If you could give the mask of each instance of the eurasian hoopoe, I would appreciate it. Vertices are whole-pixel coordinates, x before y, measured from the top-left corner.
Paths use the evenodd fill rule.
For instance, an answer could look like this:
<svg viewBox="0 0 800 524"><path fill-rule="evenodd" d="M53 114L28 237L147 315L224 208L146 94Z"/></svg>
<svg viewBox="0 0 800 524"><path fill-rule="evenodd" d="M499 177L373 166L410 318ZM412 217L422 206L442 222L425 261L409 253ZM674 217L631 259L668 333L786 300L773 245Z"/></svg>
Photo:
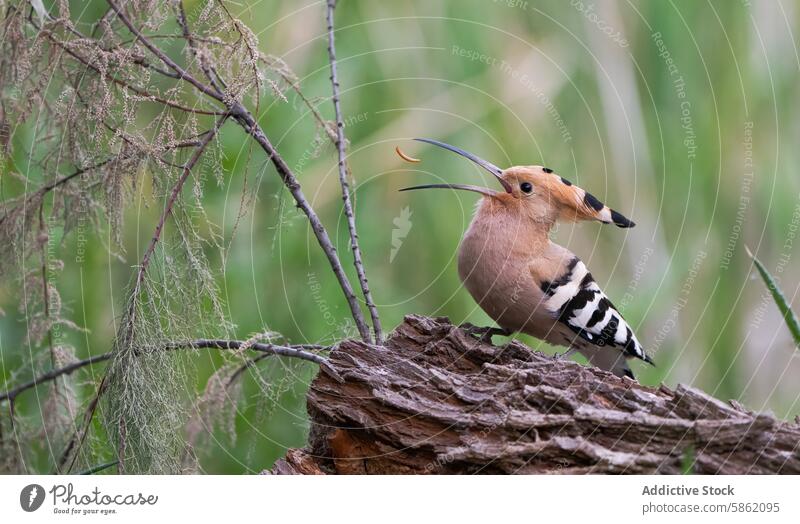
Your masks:
<svg viewBox="0 0 800 524"><path fill-rule="evenodd" d="M626 228L636 225L619 213L609 208L589 193L542 166L515 166L504 170L459 148L432 139L415 139L447 149L469 159L496 177L505 191L460 184L434 184L410 187L401 190L440 188L465 190L479 193L483 197L459 248L458 265L460 278L469 292L481 307L503 329L489 328L482 330L485 336L523 332L553 344L567 346L567 354L577 351L585 355L592 364L617 375L634 378L626 359L636 357L652 364L630 327L599 287L584 264L569 250L552 242L548 235L557 220L596 220Z"/></svg>

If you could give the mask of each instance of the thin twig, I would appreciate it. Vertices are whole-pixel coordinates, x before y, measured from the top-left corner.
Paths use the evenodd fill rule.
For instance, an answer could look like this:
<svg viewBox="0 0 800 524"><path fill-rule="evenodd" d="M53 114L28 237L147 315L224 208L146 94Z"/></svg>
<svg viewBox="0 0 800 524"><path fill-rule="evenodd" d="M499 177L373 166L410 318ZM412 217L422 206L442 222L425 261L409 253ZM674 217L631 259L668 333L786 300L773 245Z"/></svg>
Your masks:
<svg viewBox="0 0 800 524"><path fill-rule="evenodd" d="M180 76L176 73L168 71L152 64L142 57L131 57L131 62L158 73L164 76L175 79L180 79Z"/></svg>
<svg viewBox="0 0 800 524"><path fill-rule="evenodd" d="M39 385L53 380L64 375L69 375L82 368L109 360L113 355L112 351L77 361L60 368L51 370L0 395L0 402L7 400L12 401L20 394ZM300 359L319 364L324 363L327 359L322 356L312 352L329 349L329 346L308 344L294 345L282 345L259 343L255 343L247 346L247 349L263 354L257 358L275 355ZM241 341L231 340L216 340L201 339L181 342L171 342L158 347L135 352L137 356L153 351L161 350L173 350L189 348L204 348L225 350L238 349L246 343Z"/></svg>
<svg viewBox="0 0 800 524"><path fill-rule="evenodd" d="M326 349L326 346L307 345L293 346L287 346L264 343L257 343L247 344L243 341L231 340L201 339L196 340L166 344L163 349L196 348L208 348L226 350L235 350L244 347L251 350L267 354L297 358L320 364L324 363L327 359L319 355L310 352L302 348Z"/></svg>
<svg viewBox="0 0 800 524"><path fill-rule="evenodd" d="M193 35L190 30L184 6L182 0L175 0L176 5L177 17L178 22L182 29L183 35L192 54L197 61L200 68L213 87L218 93L223 94L223 90L217 81L218 77L205 62L198 49Z"/></svg>
<svg viewBox="0 0 800 524"><path fill-rule="evenodd" d="M260 93L261 89L261 85L257 67L258 53L253 50L252 46L247 43L247 38L241 28L242 24L237 18L233 16L223 0L216 0L216 2L219 7L226 15L231 24L239 35L239 41L245 41L245 47L250 57L251 63L253 70L253 77L256 89L256 93ZM259 100L256 96L256 113L258 113L258 108Z"/></svg>
<svg viewBox="0 0 800 524"><path fill-rule="evenodd" d="M100 168L112 161L118 157L112 157L88 167L80 168L68 175L66 175L42 187L38 191L45 193L50 191L58 187L83 174Z"/></svg>
<svg viewBox="0 0 800 524"><path fill-rule="evenodd" d="M257 363L264 359L270 355L264 354L260 355L249 359L232 373L228 379L225 385L226 388L230 388L243 374L247 370L257 365Z"/></svg>
<svg viewBox="0 0 800 524"><path fill-rule="evenodd" d="M47 325L47 338L51 362L51 366L55 366L55 353L50 315L50 292L47 274L48 259L47 258L48 250L42 248L41 253L41 269L43 310ZM46 227L44 217L44 198L39 203L38 209L39 219L39 228L40 240L49 241L49 229Z"/></svg>
<svg viewBox="0 0 800 524"><path fill-rule="evenodd" d="M340 106L339 87L335 50L334 27L334 13L336 5L336 0L327 0L327 16L328 46L331 74L330 78L332 85L332 99L335 111L339 178L342 191L342 197L351 241L350 246L353 253L354 263L362 291L371 317L376 343L382 344L382 331L378 313L370 291L359 244L348 179L348 170L346 162L344 125Z"/></svg>
<svg viewBox="0 0 800 524"><path fill-rule="evenodd" d="M84 412L83 430L76 428L58 461L56 467L56 472L61 473L71 455L73 457L67 470L67 474L72 470L80 450L88 433L90 425L96 411L97 406L101 397L104 393L107 387L107 373L102 379L95 394ZM77 450L73 455L73 449Z"/></svg>
<svg viewBox="0 0 800 524"><path fill-rule="evenodd" d="M151 64L143 57L131 56L131 62L133 63L154 71L162 75L175 79L181 78L175 73L163 69L155 65ZM93 41L84 35L73 26L69 24L65 24L65 28L68 32L85 41L91 41L104 53L113 53L114 49L106 49L101 46L95 41ZM101 19L106 17L111 12L110 8Z"/></svg>
<svg viewBox="0 0 800 524"><path fill-rule="evenodd" d="M201 82L175 62L160 49L147 39L133 24L121 8L117 6L114 0L107 0L108 5L114 10L117 16L133 35L149 50L165 64L179 75L180 79L185 80L191 84L203 93L221 102L225 103L224 96L213 88Z"/></svg>
<svg viewBox="0 0 800 524"><path fill-rule="evenodd" d="M100 355L96 355L85 359L74 362L61 368L51 370L13 389L11 389L0 395L0 401L8 400L13 401L20 393L46 382L54 380L63 375L68 375L79 369L96 363L105 361L111 358L113 352L109 352Z"/></svg>
<svg viewBox="0 0 800 524"><path fill-rule="evenodd" d="M300 99L309 111L316 122L322 129L328 137L334 146L336 143L336 133L330 129L330 127L318 109L310 99L303 93L297 80L281 68L284 64L279 58L261 56L257 59L276 72Z"/></svg>
<svg viewBox="0 0 800 524"><path fill-rule="evenodd" d="M143 98L151 100L179 110L191 113L209 115L220 115L225 112L192 108L163 98L159 96L134 86L116 77L105 72L90 62L85 58L72 50L63 42L54 37L49 31L43 31L44 34L49 37L52 42L61 48L71 56L87 67L98 73L101 77L135 93Z"/></svg>
<svg viewBox="0 0 800 524"><path fill-rule="evenodd" d="M235 118L264 150L287 188L295 200L297 206L308 218L319 244L325 253L349 305L354 321L362 339L371 344L371 337L370 332L351 285L342 266L336 251L325 228L314 210L307 200L295 175L271 143L251 113L240 104L235 104L231 111Z"/></svg>

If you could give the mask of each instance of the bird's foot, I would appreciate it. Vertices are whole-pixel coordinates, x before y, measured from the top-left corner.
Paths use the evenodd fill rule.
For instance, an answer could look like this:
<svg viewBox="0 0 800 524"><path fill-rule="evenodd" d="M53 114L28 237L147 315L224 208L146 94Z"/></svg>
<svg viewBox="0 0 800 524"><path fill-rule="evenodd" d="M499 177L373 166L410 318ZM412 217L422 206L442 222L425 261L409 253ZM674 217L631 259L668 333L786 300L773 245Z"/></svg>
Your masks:
<svg viewBox="0 0 800 524"><path fill-rule="evenodd" d="M469 335L474 337L481 342L491 344L492 342L492 337L496 335L503 336L510 336L513 332L505 328L491 327L482 327L476 326L470 323L464 323L459 327Z"/></svg>
<svg viewBox="0 0 800 524"><path fill-rule="evenodd" d="M556 353L554 356L554 360L561 360L565 359L569 357L577 352L577 348L569 348L568 350L562 353Z"/></svg>

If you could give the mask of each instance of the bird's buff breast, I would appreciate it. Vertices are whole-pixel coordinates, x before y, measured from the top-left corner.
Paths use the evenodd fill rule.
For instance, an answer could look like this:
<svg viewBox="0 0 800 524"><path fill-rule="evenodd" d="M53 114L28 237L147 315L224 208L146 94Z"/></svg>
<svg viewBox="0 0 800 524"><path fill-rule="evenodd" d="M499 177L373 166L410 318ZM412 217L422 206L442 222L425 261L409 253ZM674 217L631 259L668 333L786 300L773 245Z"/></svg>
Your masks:
<svg viewBox="0 0 800 524"><path fill-rule="evenodd" d="M502 327L516 331L522 331L538 336L537 330L550 324L551 316L542 305L543 294L534 281L529 269L529 255L517 253L502 246L500 242L494 241L484 235L475 235L468 232L465 236L459 249L458 266L460 278L473 298L486 313Z"/></svg>

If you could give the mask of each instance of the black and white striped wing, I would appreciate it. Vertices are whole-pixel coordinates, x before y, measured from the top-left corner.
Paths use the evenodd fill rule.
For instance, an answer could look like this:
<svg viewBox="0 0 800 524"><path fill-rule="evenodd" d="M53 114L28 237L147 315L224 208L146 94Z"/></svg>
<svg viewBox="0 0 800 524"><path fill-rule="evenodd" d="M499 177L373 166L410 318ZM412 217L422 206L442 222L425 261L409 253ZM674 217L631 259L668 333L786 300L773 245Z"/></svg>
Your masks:
<svg viewBox="0 0 800 524"><path fill-rule="evenodd" d="M598 347L608 347L617 348L626 356L639 358L651 364L652 360L646 354L630 327L597 284L583 262L575 256L568 265L565 271L557 280L541 282L541 288L545 296L543 306L556 316L557 320L567 326L582 339Z"/></svg>

